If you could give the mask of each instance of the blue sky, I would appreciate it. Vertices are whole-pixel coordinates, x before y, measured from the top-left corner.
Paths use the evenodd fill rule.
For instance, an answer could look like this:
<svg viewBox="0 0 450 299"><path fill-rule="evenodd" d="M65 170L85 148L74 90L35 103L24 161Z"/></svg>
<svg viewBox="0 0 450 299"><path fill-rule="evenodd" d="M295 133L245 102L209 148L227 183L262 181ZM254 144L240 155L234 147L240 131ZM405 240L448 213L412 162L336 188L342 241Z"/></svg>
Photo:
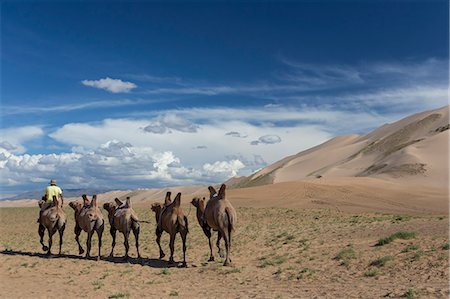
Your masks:
<svg viewBox="0 0 450 299"><path fill-rule="evenodd" d="M219 182L233 175L244 175L286 156L322 142L336 135L367 132L376 127L415 112L447 105L448 63L448 3L444 1L307 1L276 3L216 3L210 2L188 3L119 2L115 3L57 2L6 2L1 7L1 119L0 169L3 194L38 188L54 176L66 188L85 187L129 188Z"/></svg>

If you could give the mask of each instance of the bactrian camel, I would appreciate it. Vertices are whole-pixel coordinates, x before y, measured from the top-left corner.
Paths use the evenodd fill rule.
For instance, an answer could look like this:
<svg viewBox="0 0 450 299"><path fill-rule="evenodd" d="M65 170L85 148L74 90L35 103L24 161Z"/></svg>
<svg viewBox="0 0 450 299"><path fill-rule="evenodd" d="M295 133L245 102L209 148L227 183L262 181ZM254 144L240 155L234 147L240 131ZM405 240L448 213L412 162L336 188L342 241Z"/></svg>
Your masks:
<svg viewBox="0 0 450 299"><path fill-rule="evenodd" d="M51 255L52 239L53 236L58 230L60 239L59 242L59 254L61 254L61 250L63 241L63 236L65 228L66 220L66 216L62 207L56 196L53 196L52 206L43 211L40 218L38 231L40 238L40 242L42 246L42 251L47 251L47 255ZM48 243L48 247L43 243L43 239L46 228L48 233L49 238ZM40 209L45 202L45 196L39 203Z"/></svg>
<svg viewBox="0 0 450 299"><path fill-rule="evenodd" d="M218 193L212 186L208 187L210 194L210 198L205 208L203 217L206 222L213 230L218 231L223 238L225 242L226 255L225 256L224 266L230 265L231 259L230 261L231 236L233 231L234 231L237 219L236 211L231 204L226 198L225 193L226 185L222 184Z"/></svg>
<svg viewBox="0 0 450 299"><path fill-rule="evenodd" d="M101 256L102 236L104 228L104 221L103 216L99 208L97 202L97 198L94 194L92 200L88 206L84 206L81 202L70 202L69 206L73 208L74 212L75 220L75 227L74 231L76 240L79 248L79 254L83 254L84 251L79 241L79 236L82 230L88 233L86 245L86 258L90 258L91 245L92 237L95 231L97 232L98 238L98 255L97 260L99 260ZM89 202L86 195L84 194L82 195L84 202Z"/></svg>
<svg viewBox="0 0 450 299"><path fill-rule="evenodd" d="M124 259L129 259L128 251L129 253L129 237L131 230L135 237L136 246L138 258L140 258L139 245L139 233L140 229L139 220L135 212L132 208L130 197L126 197L126 203L124 204L117 198L115 198L115 202L106 203L102 206L108 211L108 215L110 226L110 231L112 238L112 247L110 257L113 257L113 253L116 242L116 231L123 233L124 237L125 254Z"/></svg>
<svg viewBox="0 0 450 299"><path fill-rule="evenodd" d="M160 244L161 235L165 230L170 236L170 250L171 252L169 260L170 263L174 263L173 253L174 255L174 245L176 234L180 233L183 245L183 261L182 266L186 268L186 242L188 231L188 219L184 214L180 206L181 202L181 193L178 193L172 203L171 198L171 192L167 192L164 206L159 203L156 203L151 206L152 211L155 212L155 216L157 225L156 232L156 241L159 247L161 260L165 255Z"/></svg>

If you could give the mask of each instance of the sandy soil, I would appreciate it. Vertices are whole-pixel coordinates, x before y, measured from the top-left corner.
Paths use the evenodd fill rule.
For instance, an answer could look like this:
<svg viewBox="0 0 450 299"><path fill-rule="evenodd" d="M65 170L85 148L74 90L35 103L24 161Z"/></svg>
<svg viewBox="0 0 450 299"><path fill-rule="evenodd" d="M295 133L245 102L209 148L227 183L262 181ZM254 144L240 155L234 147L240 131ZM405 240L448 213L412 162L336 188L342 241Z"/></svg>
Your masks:
<svg viewBox="0 0 450 299"><path fill-rule="evenodd" d="M418 215L408 216L403 213L344 212L328 206L322 209L310 208L273 208L251 207L242 194L242 200L237 200L238 224L233 240L232 255L233 267L221 266L222 259L216 255L216 262L207 262L209 250L206 239L196 221L194 208L184 206L185 212L189 213L190 233L188 240L188 268L177 268L157 259L158 251L154 238L155 221L147 205L136 209L141 219L151 221L142 224L141 235L142 260L132 259L125 263L120 257L124 254L121 235L116 246L116 258L110 259L103 257L100 261L88 260L78 256L73 231L74 224L72 210L67 208L68 220L61 257L47 258L43 256L38 240L36 218L38 208L0 208L0 275L0 298L88 297L93 298L166 298L171 297L198 298L365 298L413 296L447 298L449 294L448 283L448 228L449 220L446 211L439 215ZM399 231L414 232L416 237L406 240L398 239L383 246L375 246L378 240ZM111 238L107 229L104 236L103 256L109 254ZM181 260L180 239L177 238L175 260ZM164 249L168 252L168 236L164 235L162 242ZM132 245L130 254L136 258L135 249ZM94 244L92 254L96 255L97 249ZM57 252L57 240L52 251ZM184 204L191 198L184 198Z"/></svg>

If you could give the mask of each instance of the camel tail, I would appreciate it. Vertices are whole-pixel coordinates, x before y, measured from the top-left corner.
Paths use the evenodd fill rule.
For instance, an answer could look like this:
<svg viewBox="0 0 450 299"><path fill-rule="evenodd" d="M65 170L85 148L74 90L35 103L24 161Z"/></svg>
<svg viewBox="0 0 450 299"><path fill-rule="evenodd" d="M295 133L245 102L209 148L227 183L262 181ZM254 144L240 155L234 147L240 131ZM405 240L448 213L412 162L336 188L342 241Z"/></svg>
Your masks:
<svg viewBox="0 0 450 299"><path fill-rule="evenodd" d="M227 207L225 210L228 222L228 230L230 234L233 230L234 231L236 219L235 218L235 214L231 212Z"/></svg>

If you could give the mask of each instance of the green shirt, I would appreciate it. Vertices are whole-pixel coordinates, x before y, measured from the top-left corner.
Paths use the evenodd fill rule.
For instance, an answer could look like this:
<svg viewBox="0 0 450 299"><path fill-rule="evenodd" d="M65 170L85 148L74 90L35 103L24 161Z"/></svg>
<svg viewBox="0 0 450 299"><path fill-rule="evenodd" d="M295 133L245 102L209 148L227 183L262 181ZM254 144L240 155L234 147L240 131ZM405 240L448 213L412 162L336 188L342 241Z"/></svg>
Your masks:
<svg viewBox="0 0 450 299"><path fill-rule="evenodd" d="M59 195L62 195L62 191L59 186L53 185L51 185L47 187L45 191L46 199L47 202L53 202L53 196L56 196L56 198L59 198Z"/></svg>

